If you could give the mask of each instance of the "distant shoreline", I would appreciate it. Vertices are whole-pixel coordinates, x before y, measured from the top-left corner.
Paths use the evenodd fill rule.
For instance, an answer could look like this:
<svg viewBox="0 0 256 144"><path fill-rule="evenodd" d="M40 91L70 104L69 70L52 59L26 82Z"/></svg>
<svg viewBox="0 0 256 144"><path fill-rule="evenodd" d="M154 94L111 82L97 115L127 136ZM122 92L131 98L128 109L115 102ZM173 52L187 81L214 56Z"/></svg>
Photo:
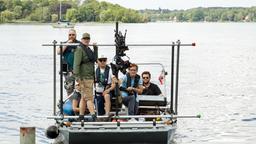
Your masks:
<svg viewBox="0 0 256 144"><path fill-rule="evenodd" d="M183 22L167 21L154 21L156 22L152 22L138 23L123 23L126 24L140 24L155 23L256 23L256 22L232 22L234 21L229 22L225 21L226 22L207 22L209 21L203 22L202 21L196 22ZM29 22L25 21L27 22L14 22L4 23L0 23L0 25L52 25L56 23L49 23L33 22ZM84 22L82 23L75 23L75 25L80 26L78 25L83 25L98 24L113 24L116 22Z"/></svg>

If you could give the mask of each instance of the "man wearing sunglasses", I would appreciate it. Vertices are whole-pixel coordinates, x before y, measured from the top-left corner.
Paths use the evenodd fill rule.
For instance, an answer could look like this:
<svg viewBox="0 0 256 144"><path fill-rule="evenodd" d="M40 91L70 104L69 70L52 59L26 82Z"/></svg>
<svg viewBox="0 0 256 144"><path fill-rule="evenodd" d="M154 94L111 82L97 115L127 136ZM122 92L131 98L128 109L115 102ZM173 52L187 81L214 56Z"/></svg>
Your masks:
<svg viewBox="0 0 256 144"><path fill-rule="evenodd" d="M107 64L107 57L106 57L103 55L102 55L98 58L97 62L98 66L96 69L95 77L96 93L96 97L98 109L98 114L100 115L104 115L110 116L111 100L110 92L113 90L114 90L115 86L114 79L112 82L112 78L114 78L114 75L113 77L111 69ZM105 106L105 110L104 108Z"/></svg>
<svg viewBox="0 0 256 144"><path fill-rule="evenodd" d="M132 63L128 69L128 73L123 77L122 82L120 89L123 101L123 104L128 107L128 115L136 115L138 110L138 102L136 99L138 94L141 94L143 90L142 81L139 75L137 74L138 70L138 65Z"/></svg>
<svg viewBox="0 0 256 144"><path fill-rule="evenodd" d="M63 46L62 50L64 61L67 63L68 67L68 71L70 71L70 73L73 69L74 54L74 50L75 50L77 46ZM76 39L76 30L74 29L70 29L68 33L68 40L64 43L79 43L81 42ZM57 53L60 54L60 48L58 48Z"/></svg>
<svg viewBox="0 0 256 144"><path fill-rule="evenodd" d="M149 71L145 71L142 73L143 85L143 90L142 94L145 95L162 95L160 88L155 84L150 82L151 76L151 75Z"/></svg>
<svg viewBox="0 0 256 144"><path fill-rule="evenodd" d="M83 33L81 41L81 45L76 48L74 55L74 71L73 69L74 75L80 84L81 90L81 95L82 97L80 101L79 108L80 109L79 114L79 118L80 120L84 120L84 114L86 105L92 117L92 121L95 121L96 119L93 100L94 100L93 95L94 72L94 65L96 61L97 57L97 49L98 49L95 43L94 42L93 50L89 47L90 39L90 34L88 33Z"/></svg>
<svg viewBox="0 0 256 144"><path fill-rule="evenodd" d="M75 80L72 76L73 67L74 57L74 51L76 48L76 46L64 46L62 47L63 59L63 71L67 73L64 74L65 79L64 86L65 90L66 88L67 94L68 95L70 95L74 90ZM70 29L68 33L68 40L65 42L63 43L79 43L81 42L76 39L76 30L74 29ZM60 48L58 48L57 53L60 54Z"/></svg>

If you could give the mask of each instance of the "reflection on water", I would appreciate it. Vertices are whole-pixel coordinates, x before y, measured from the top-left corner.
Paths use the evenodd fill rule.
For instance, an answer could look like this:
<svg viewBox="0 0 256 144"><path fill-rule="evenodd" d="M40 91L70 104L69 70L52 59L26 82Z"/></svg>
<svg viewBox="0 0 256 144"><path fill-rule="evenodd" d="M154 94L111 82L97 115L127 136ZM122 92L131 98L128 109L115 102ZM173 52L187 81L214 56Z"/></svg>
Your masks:
<svg viewBox="0 0 256 144"><path fill-rule="evenodd" d="M180 39L183 43L197 42L197 48L185 47L181 49L180 86L179 115L192 115L200 113L203 117L200 120L196 119L179 119L178 126L174 142L178 144L197 143L217 144L220 143L253 143L256 139L255 135L256 131L256 99L255 95L256 91L256 79L255 74L256 70L255 45L256 23L251 23L151 23L147 24L122 24L121 28L128 30L127 37L127 43L166 43ZM36 136L37 143L46 144L50 142L44 137L44 131L47 126L54 123L44 117L52 114L52 47L42 47L41 44L51 42L55 39L58 41L66 39L67 30L59 29L54 29L50 26L12 25L0 25L1 31L0 40L1 44L0 53L0 57L1 61L0 66L0 136L1 144L11 144L19 142L19 127L28 125L37 127ZM164 64L168 71L170 68L169 61L170 49L160 47L156 47L152 49L145 47L138 48L130 47L130 51L127 52L133 62L159 62ZM113 34L114 24L94 24L90 25L80 25L76 27L79 36L86 31L92 34L92 41L96 41L99 43L113 43ZM103 53L111 59L114 55L113 48L101 48L99 53Z"/></svg>

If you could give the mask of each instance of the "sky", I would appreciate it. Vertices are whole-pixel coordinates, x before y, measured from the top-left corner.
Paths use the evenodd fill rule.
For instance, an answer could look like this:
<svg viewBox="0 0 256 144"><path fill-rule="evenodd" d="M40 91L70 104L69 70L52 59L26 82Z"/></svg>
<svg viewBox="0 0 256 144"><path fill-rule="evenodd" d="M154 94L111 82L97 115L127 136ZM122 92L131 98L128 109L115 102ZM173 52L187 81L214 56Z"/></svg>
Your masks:
<svg viewBox="0 0 256 144"><path fill-rule="evenodd" d="M101 1L105 1L113 3L118 4L127 8L138 9L136 10L143 9L158 9L158 8L174 10L175 9L179 10L182 9L188 9L198 7L247 7L256 6L256 0L98 0Z"/></svg>

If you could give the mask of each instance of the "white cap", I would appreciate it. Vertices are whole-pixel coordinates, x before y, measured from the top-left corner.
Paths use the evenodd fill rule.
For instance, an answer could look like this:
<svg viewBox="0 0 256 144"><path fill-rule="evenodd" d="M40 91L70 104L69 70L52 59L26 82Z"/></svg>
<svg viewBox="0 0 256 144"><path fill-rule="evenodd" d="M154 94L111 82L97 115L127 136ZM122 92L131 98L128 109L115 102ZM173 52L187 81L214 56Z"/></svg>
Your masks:
<svg viewBox="0 0 256 144"><path fill-rule="evenodd" d="M107 59L107 57L103 55L102 54L99 58L98 56L98 59Z"/></svg>

